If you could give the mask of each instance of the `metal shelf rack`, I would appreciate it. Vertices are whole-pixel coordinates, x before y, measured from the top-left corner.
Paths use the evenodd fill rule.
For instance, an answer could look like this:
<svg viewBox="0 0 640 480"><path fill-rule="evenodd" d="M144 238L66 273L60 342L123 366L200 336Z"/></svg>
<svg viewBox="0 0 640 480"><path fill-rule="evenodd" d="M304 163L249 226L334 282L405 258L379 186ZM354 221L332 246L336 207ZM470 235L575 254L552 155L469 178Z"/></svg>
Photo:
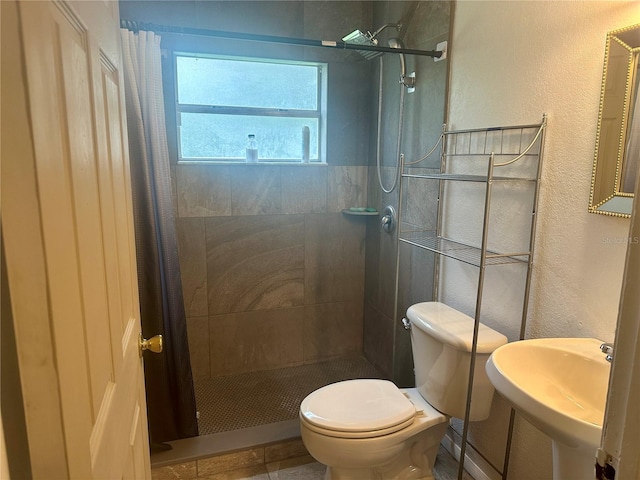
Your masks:
<svg viewBox="0 0 640 480"><path fill-rule="evenodd" d="M419 247L450 258L456 259L462 262L479 267L481 266L483 253L481 249L468 244L436 236L434 231L403 231L403 236L400 241ZM529 256L529 252L514 253L498 253L487 250L485 254L485 266L509 264L507 263L526 263Z"/></svg>
<svg viewBox="0 0 640 480"><path fill-rule="evenodd" d="M466 409L461 440L458 479L462 479L465 454L468 439L472 381L474 375L479 326L484 284L485 268L511 264L523 264L527 267L519 339L524 339L530 287L543 148L547 120L546 113L538 124L475 129L447 131L445 125L438 142L428 154L413 162L400 161L401 178L399 186L399 230L398 241L433 252L438 256L450 258L478 267L478 287L476 295L473 340ZM527 251L503 252L488 248L488 236L491 219L491 206L493 190L496 185L523 184L532 184L532 208ZM443 219L445 190L450 182L468 182L485 184L481 239L477 239L479 243L474 245L444 235L444 222L456 221L451 218ZM437 222L435 230L403 224L403 190L408 179L412 179L439 182ZM411 166L422 164L437 148L440 143L440 168L438 173L413 172ZM512 408L506 444L505 458L501 473L504 480L507 476L510 447L513 432L514 412ZM441 261L435 261L433 299L439 299L439 281ZM397 281L399 274L400 248L397 252Z"/></svg>

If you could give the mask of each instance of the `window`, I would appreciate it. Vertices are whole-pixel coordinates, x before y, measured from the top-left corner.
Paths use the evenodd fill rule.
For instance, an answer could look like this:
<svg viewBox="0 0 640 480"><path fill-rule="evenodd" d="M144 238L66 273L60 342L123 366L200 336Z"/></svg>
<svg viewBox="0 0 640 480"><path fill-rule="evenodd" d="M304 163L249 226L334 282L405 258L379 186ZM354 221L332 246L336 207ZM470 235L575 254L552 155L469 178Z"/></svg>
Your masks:
<svg viewBox="0 0 640 480"><path fill-rule="evenodd" d="M324 163L324 141L326 129L326 64L314 63L175 53L176 81L176 109L179 161L219 161L244 162L248 135L255 134L258 145L259 162L301 162L303 155L303 127L309 128L309 162Z"/></svg>

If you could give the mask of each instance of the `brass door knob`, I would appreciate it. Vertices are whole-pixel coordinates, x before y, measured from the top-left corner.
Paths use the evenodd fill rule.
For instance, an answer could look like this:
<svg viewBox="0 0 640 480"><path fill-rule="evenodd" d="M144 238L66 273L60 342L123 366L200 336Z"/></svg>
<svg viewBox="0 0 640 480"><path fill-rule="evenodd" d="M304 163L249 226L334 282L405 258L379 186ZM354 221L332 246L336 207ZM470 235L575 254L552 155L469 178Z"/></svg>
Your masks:
<svg viewBox="0 0 640 480"><path fill-rule="evenodd" d="M158 353L162 352L163 348L163 340L162 335L157 335L147 340L143 338L142 334L140 334L139 339L139 348L140 356L142 356L143 352L149 349L151 352Z"/></svg>

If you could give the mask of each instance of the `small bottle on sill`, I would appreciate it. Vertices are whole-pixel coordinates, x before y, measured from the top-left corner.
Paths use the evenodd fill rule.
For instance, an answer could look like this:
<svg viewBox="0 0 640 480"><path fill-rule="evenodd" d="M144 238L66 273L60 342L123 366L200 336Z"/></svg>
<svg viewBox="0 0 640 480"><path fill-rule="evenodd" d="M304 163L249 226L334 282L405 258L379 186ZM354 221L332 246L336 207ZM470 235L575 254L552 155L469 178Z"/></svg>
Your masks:
<svg viewBox="0 0 640 480"><path fill-rule="evenodd" d="M246 163L256 163L258 160L258 151L257 142L254 134L249 134L247 143L246 152Z"/></svg>

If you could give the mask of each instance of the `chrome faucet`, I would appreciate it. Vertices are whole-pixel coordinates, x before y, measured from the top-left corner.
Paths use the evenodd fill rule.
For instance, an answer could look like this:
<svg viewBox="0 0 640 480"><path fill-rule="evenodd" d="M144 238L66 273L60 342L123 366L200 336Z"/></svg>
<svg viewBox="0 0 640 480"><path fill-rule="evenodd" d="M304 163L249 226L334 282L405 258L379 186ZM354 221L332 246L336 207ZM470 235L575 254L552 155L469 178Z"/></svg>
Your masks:
<svg viewBox="0 0 640 480"><path fill-rule="evenodd" d="M397 220L397 216L395 208L391 205L387 205L384 209L381 219L380 223L381 227L384 231L388 233L392 233L395 229Z"/></svg>
<svg viewBox="0 0 640 480"><path fill-rule="evenodd" d="M605 359L609 362L612 362L613 358L614 345L611 343L604 343L600 345L600 350L606 355Z"/></svg>

